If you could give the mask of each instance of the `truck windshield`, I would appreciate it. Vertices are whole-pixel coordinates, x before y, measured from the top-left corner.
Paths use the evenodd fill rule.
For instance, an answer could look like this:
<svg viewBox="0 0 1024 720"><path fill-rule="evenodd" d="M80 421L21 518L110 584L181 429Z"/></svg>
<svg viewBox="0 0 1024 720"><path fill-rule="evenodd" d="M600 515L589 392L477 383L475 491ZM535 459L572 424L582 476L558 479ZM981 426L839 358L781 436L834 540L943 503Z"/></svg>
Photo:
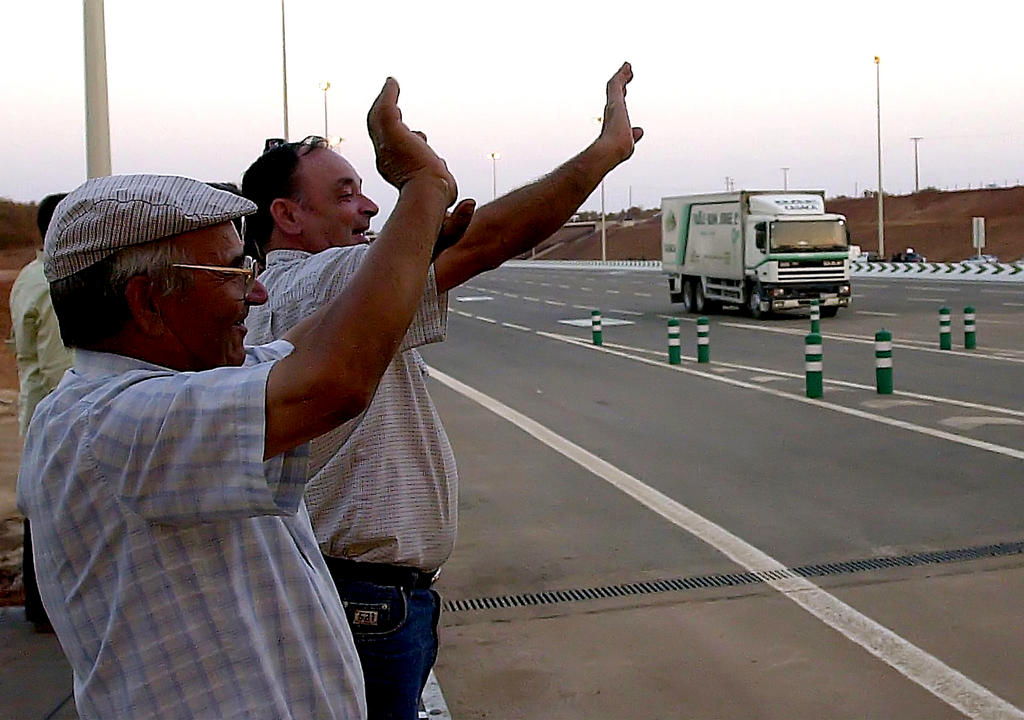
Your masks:
<svg viewBox="0 0 1024 720"><path fill-rule="evenodd" d="M776 252L843 251L847 250L847 236L844 222L837 220L817 220L813 221L776 221L771 223L771 249Z"/></svg>

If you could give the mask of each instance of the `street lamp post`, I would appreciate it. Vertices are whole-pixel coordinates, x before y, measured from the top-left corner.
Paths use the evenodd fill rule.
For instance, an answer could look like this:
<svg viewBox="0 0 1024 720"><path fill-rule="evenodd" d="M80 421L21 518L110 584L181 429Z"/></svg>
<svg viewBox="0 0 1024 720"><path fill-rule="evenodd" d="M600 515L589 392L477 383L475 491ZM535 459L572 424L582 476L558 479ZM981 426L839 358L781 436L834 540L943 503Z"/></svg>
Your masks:
<svg viewBox="0 0 1024 720"><path fill-rule="evenodd" d="M882 163L881 136L880 103L880 57L876 55L874 59L876 66L876 109L877 143L878 186L877 201L878 229L878 251L880 260L885 258L884 247L884 227L883 204Z"/></svg>
<svg viewBox="0 0 1024 720"><path fill-rule="evenodd" d="M492 200L496 200L496 161L502 157L499 152L491 152L488 156L492 161Z"/></svg>
<svg viewBox="0 0 1024 720"><path fill-rule="evenodd" d="M282 49L282 77L283 99L283 135L286 142L289 138L288 100L287 79L286 41L285 22L285 1L281 0L281 27Z"/></svg>
<svg viewBox="0 0 1024 720"><path fill-rule="evenodd" d="M789 167L783 167L781 168L783 175L783 180L784 190L788 190L788 175Z"/></svg>
<svg viewBox="0 0 1024 720"><path fill-rule="evenodd" d="M111 173L109 121L105 48L105 33L103 0L85 0L84 5L84 42L87 173L88 178L107 176Z"/></svg>
<svg viewBox="0 0 1024 720"><path fill-rule="evenodd" d="M914 155L915 187L915 193L919 192L919 173L918 150L918 142L924 138L919 136L910 138L914 144Z"/></svg>
<svg viewBox="0 0 1024 720"><path fill-rule="evenodd" d="M319 88L323 93L324 128L324 138L329 138L328 127L328 92L332 86L329 81L324 80L319 83Z"/></svg>

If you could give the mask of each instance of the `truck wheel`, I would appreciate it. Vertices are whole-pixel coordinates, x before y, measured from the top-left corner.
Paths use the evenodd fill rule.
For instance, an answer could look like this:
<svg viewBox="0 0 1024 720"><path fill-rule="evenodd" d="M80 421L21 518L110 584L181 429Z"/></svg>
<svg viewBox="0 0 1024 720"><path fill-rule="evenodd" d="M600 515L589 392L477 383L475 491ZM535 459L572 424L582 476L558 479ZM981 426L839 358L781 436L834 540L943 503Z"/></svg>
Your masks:
<svg viewBox="0 0 1024 720"><path fill-rule="evenodd" d="M826 306L820 308L821 317L826 318L833 318L837 315L839 307L837 306Z"/></svg>
<svg viewBox="0 0 1024 720"><path fill-rule="evenodd" d="M683 312L689 314L694 312L695 303L694 294L694 283L692 279L688 278L683 280L681 298L682 308Z"/></svg>
<svg viewBox="0 0 1024 720"><path fill-rule="evenodd" d="M703 289L703 285L699 280L695 280L694 285L694 311L698 314L703 314L710 313L711 311L712 302L707 300Z"/></svg>
<svg viewBox="0 0 1024 720"><path fill-rule="evenodd" d="M765 314L760 305L761 298L760 284L753 284L749 286L749 293L747 306L747 310L750 317L756 320L762 318Z"/></svg>

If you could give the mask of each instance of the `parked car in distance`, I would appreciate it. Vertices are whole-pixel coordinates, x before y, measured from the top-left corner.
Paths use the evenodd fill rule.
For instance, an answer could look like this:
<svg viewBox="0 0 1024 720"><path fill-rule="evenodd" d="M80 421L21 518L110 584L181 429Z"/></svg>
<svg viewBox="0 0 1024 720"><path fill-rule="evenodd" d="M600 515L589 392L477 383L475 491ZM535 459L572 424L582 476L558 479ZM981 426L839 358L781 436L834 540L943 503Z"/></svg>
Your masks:
<svg viewBox="0 0 1024 720"><path fill-rule="evenodd" d="M998 263L999 261L997 256L989 254L982 254L969 257L962 262L975 264Z"/></svg>

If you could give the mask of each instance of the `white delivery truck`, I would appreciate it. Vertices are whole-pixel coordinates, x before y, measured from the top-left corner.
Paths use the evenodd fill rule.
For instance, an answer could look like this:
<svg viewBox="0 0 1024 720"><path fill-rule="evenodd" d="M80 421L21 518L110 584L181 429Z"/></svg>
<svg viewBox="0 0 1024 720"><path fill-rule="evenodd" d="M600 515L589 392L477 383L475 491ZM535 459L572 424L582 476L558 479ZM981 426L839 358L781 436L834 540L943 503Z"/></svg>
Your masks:
<svg viewBox="0 0 1024 720"><path fill-rule="evenodd" d="M823 318L835 316L839 307L848 306L851 298L849 240L845 216L825 212L823 191L739 191L662 198L662 268L668 278L671 301L682 303L685 312L708 313L723 304L737 304L757 319L767 312L808 308L812 300L818 300Z"/></svg>

